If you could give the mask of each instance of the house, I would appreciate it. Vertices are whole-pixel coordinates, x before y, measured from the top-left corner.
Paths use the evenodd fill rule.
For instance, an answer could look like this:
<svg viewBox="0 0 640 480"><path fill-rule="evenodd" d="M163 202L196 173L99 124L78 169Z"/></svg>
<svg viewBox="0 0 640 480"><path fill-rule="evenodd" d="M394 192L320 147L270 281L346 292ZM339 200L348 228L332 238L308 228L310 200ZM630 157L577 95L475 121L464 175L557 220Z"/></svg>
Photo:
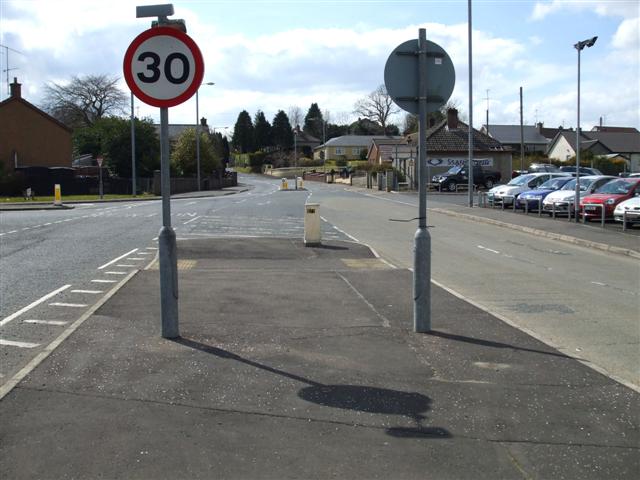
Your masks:
<svg viewBox="0 0 640 480"><path fill-rule="evenodd" d="M449 108L446 119L427 130L427 166L429 170L428 177L443 172L453 166L466 165L468 161L468 144L469 126L458 119L458 110ZM510 148L504 146L497 140L476 129L473 129L473 159L475 163L500 171L503 180L510 179L512 170L512 152ZM418 133L408 135L408 144L415 147L418 143ZM408 170L407 175L413 178L413 172Z"/></svg>
<svg viewBox="0 0 640 480"><path fill-rule="evenodd" d="M384 137L386 138L374 138L369 147L367 155L367 161L372 164L392 164L397 163L397 160L401 158L409 158L412 150L414 150L408 144L406 138Z"/></svg>
<svg viewBox="0 0 640 480"><path fill-rule="evenodd" d="M335 160L339 159L350 160L360 160L369 150L371 143L374 139L403 139L399 136L391 137L379 135L380 136L360 135L347 135L336 137L329 140L325 143L314 148L314 158L318 159Z"/></svg>
<svg viewBox="0 0 640 480"><path fill-rule="evenodd" d="M10 97L0 103L0 160L5 171L11 171L19 167L72 167L72 130L68 127L23 98L21 92L21 85L15 77L13 82L10 86Z"/></svg>
<svg viewBox="0 0 640 480"><path fill-rule="evenodd" d="M313 150L317 147L321 145L321 141L317 138L308 133L301 130L298 125L294 130L295 139L297 148L302 152L303 156L311 157Z"/></svg>
<svg viewBox="0 0 640 480"><path fill-rule="evenodd" d="M544 153L550 140L541 133L541 124L536 125L523 125L521 130L520 125L492 125L488 126L483 124L480 131L499 141L505 147L511 148L515 152L520 152L521 148L521 136L525 153L539 152Z"/></svg>
<svg viewBox="0 0 640 480"><path fill-rule="evenodd" d="M581 151L588 151L598 156L602 156L616 154L625 158L629 162L630 172L640 172L640 132L635 128L599 126L590 131L581 131L580 136ZM565 161L576 155L576 133L564 131L558 133L550 143L547 151L549 158Z"/></svg>

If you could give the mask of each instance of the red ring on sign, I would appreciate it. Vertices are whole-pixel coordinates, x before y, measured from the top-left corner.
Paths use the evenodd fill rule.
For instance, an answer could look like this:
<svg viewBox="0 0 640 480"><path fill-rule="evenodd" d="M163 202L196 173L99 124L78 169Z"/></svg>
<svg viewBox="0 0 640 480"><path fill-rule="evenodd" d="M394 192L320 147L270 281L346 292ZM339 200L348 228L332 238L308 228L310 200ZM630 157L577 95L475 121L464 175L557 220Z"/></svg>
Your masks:
<svg viewBox="0 0 640 480"><path fill-rule="evenodd" d="M202 82L204 75L204 61L200 50L196 43L185 33L177 29L169 27L155 27L147 30L138 35L132 42L126 51L123 63L123 68L125 80L132 93L143 102L155 107L166 108L175 106L184 102L193 96L197 91ZM156 36L170 36L175 38L182 42L189 48L194 58L194 76L191 85L181 94L175 98L165 99L159 99L149 96L140 89L133 78L132 66L133 56L138 47L145 41Z"/></svg>

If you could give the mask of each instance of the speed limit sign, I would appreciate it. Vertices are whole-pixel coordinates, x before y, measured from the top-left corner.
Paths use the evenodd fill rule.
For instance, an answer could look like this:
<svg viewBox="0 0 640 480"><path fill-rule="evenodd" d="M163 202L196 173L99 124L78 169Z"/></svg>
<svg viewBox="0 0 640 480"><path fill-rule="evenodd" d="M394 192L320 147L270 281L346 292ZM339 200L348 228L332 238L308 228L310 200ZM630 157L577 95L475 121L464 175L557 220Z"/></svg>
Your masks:
<svg viewBox="0 0 640 480"><path fill-rule="evenodd" d="M133 94L142 101L150 105L163 108L172 107L184 102L196 93L202 81L204 73L204 63L202 55L197 45L185 32L169 27L156 27L143 32L135 38L126 51L123 66L124 74L126 82Z"/></svg>

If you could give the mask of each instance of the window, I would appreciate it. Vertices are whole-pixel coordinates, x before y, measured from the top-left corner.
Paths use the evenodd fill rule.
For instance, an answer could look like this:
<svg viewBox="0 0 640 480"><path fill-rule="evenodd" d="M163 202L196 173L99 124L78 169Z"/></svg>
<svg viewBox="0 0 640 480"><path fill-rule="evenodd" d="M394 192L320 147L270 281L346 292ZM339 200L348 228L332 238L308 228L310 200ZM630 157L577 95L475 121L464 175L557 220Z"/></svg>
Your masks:
<svg viewBox="0 0 640 480"><path fill-rule="evenodd" d="M336 155L344 155L345 152L343 147L336 147L335 151Z"/></svg>
<svg viewBox="0 0 640 480"><path fill-rule="evenodd" d="M359 156L360 154L361 148L357 147L353 147L352 150L352 155Z"/></svg>

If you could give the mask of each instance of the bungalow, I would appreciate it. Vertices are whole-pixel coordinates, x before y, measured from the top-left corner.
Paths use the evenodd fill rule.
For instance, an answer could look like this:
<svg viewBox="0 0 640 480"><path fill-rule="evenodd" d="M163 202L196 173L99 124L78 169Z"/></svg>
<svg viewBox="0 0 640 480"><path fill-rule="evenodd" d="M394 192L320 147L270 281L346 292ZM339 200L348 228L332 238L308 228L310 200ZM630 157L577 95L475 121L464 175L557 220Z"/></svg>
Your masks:
<svg viewBox="0 0 640 480"><path fill-rule="evenodd" d="M464 165L468 162L468 144L469 126L458 119L458 111L450 108L447 112L447 118L427 131L427 166L429 170L428 177L443 172L453 166ZM503 180L510 179L512 170L512 154L511 149L505 147L497 140L476 129L473 129L473 159L475 163L497 170L501 173ZM407 137L408 144L415 146L418 144L418 134L414 133ZM412 172L408 172L409 176L413 176Z"/></svg>
<svg viewBox="0 0 640 480"><path fill-rule="evenodd" d="M402 139L402 137L373 136L363 135L348 135L333 138L314 148L314 158L317 159L336 160L340 159L347 160L361 160L366 155L369 150L371 143L374 139Z"/></svg>
<svg viewBox="0 0 640 480"><path fill-rule="evenodd" d="M581 151L590 151L595 155L602 156L616 154L625 158L629 163L631 173L640 171L640 132L634 128L611 127L596 127L591 131L581 131L580 136ZM576 155L576 133L564 131L558 133L550 143L547 151L549 158L565 161Z"/></svg>

